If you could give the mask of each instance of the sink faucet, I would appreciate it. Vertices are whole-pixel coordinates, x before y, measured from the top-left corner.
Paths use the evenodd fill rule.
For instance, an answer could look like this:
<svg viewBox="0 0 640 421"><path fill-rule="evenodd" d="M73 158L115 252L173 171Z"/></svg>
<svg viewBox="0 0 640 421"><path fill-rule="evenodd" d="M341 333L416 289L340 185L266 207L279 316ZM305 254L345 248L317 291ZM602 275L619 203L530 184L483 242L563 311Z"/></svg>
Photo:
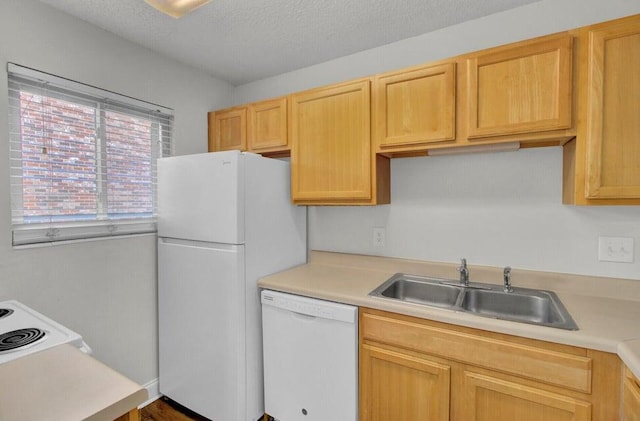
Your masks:
<svg viewBox="0 0 640 421"><path fill-rule="evenodd" d="M503 272L504 288L503 287L504 292L512 292L513 290L511 283L511 267L508 266L504 268Z"/></svg>
<svg viewBox="0 0 640 421"><path fill-rule="evenodd" d="M469 271L467 267L467 263L465 258L461 258L461 264L457 269L457 270L460 274L460 283L464 285L465 286L469 286Z"/></svg>

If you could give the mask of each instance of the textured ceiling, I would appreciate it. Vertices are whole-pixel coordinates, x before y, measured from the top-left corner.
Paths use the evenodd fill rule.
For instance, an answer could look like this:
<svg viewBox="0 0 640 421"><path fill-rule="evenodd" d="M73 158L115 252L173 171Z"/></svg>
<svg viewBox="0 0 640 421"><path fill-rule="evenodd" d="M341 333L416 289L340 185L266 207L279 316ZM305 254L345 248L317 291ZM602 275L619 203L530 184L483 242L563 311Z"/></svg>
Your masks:
<svg viewBox="0 0 640 421"><path fill-rule="evenodd" d="M45 3L129 40L189 65L203 70L216 77L237 85L294 70L452 25L534 2L540 0L215 0L178 20L162 14L140 0L39 0Z"/></svg>

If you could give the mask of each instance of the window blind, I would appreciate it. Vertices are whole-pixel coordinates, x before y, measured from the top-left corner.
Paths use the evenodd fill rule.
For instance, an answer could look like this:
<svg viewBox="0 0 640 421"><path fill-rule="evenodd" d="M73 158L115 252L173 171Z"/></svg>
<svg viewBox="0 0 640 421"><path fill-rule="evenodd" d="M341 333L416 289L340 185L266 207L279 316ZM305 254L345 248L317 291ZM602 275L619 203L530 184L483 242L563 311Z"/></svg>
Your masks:
<svg viewBox="0 0 640 421"><path fill-rule="evenodd" d="M156 204L156 158L172 155L172 110L153 104L46 73L9 63L8 68L9 98L9 132L13 246L29 244L151 232L155 232Z"/></svg>

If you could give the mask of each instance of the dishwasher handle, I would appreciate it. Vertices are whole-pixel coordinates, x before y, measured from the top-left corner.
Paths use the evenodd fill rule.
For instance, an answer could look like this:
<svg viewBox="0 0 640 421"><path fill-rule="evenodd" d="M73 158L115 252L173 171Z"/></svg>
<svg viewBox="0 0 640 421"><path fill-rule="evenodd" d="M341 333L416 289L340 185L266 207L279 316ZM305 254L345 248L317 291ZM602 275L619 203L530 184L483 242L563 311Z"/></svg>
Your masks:
<svg viewBox="0 0 640 421"><path fill-rule="evenodd" d="M354 324L357 322L357 307L339 303L311 298L268 290L261 291L261 302L263 306L270 306L301 315L305 318L313 317L339 321Z"/></svg>
<svg viewBox="0 0 640 421"><path fill-rule="evenodd" d="M310 315L302 313L296 312L291 312L291 314L294 318L301 319L305 321L313 321L317 319L317 316Z"/></svg>

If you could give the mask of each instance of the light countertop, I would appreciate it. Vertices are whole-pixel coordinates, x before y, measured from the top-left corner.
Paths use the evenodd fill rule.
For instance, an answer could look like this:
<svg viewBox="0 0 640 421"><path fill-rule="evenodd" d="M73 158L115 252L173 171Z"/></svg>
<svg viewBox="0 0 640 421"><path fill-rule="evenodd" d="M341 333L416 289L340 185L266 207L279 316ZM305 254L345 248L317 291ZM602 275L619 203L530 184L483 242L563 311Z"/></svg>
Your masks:
<svg viewBox="0 0 640 421"><path fill-rule="evenodd" d="M586 348L617 354L636 376L640 377L640 281L519 270L515 267L512 271L512 286L550 290L556 293L579 327L578 331L572 331L488 318L467 313L367 296L371 291L396 273L402 273L451 279L457 279L456 265L401 259L312 251L309 263L263 278L259 282L259 287L321 299L393 312L453 324ZM502 283L502 269L469 265L471 282Z"/></svg>
<svg viewBox="0 0 640 421"><path fill-rule="evenodd" d="M72 346L65 344L22 357L0 365L0 420L40 421L49 420L74 420L111 421L135 408L147 399L147 390Z"/></svg>
<svg viewBox="0 0 640 421"><path fill-rule="evenodd" d="M618 354L620 357L631 370L637 378L640 378L640 370L638 369L640 366L640 339L636 340L621 342L618 348Z"/></svg>

